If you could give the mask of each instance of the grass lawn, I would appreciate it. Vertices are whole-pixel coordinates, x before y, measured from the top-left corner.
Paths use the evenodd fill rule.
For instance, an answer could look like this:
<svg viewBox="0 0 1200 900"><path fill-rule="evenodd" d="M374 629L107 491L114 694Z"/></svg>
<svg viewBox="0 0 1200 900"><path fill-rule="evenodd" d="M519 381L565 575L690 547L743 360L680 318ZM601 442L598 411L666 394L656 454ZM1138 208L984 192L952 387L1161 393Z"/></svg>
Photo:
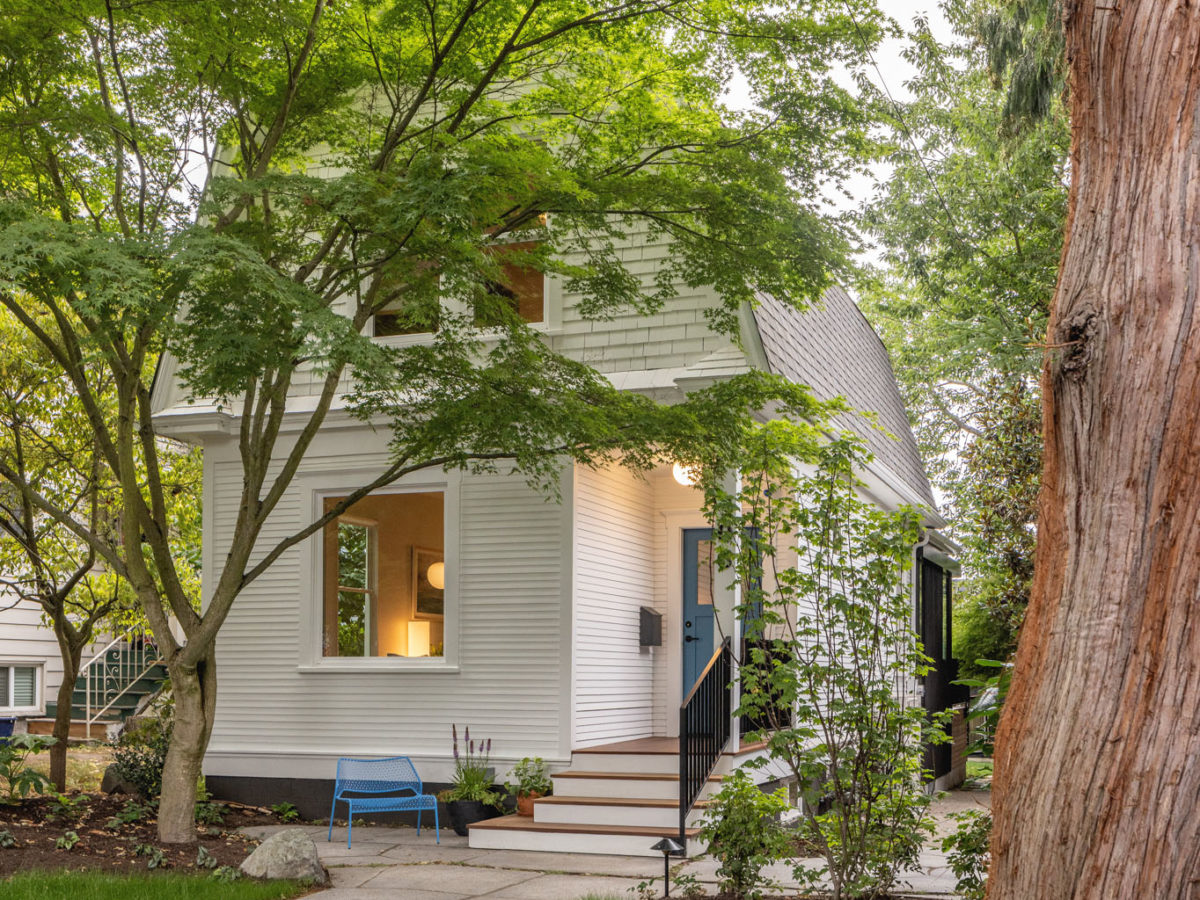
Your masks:
<svg viewBox="0 0 1200 900"><path fill-rule="evenodd" d="M989 759L985 760L969 759L966 762L966 775L967 779L976 780L991 777L993 773L993 762Z"/></svg>
<svg viewBox="0 0 1200 900"><path fill-rule="evenodd" d="M299 896L310 890L310 884L292 881L259 881L243 879L225 884L207 876L164 873L156 874L117 875L100 873L59 871L19 873L7 881L0 881L0 895L6 900L118 900L160 900L167 897L177 900L282 900Z"/></svg>
<svg viewBox="0 0 1200 900"><path fill-rule="evenodd" d="M105 768L113 761L111 748L104 744L71 744L68 749L67 758L67 774L68 790L77 790L85 792L98 792ZM50 756L48 750L29 757L28 766L49 776Z"/></svg>

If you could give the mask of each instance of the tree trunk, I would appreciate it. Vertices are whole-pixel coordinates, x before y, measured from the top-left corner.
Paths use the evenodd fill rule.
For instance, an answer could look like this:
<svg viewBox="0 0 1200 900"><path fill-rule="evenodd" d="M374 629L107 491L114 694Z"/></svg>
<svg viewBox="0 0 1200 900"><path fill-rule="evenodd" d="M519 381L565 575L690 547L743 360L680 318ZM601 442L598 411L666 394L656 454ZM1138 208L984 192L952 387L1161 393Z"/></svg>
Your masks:
<svg viewBox="0 0 1200 900"><path fill-rule="evenodd" d="M1200 318L1196 314L1200 259L1200 8L1192 2L1135 0L1098 5L1068 0L1065 11L1072 112L1072 191L1067 238L1049 329L1050 348L1043 371L1045 455L1035 578L1010 693L997 738L990 900L1193 897L1200 874L1200 655L1200 629L1193 620L1200 594Z"/></svg>
<svg viewBox="0 0 1200 900"><path fill-rule="evenodd" d="M60 641L61 656L64 667L62 682L57 693L57 705L52 733L55 742L50 749L50 779L59 793L67 791L67 760L73 705L73 694L80 667L82 648L68 648Z"/></svg>
<svg viewBox="0 0 1200 900"><path fill-rule="evenodd" d="M211 732L215 709L216 685L216 667L211 651L195 668L168 662L174 705L173 729L165 764L158 816L158 837L162 843L195 843L197 839L194 815L198 780L202 772L202 762Z"/></svg>

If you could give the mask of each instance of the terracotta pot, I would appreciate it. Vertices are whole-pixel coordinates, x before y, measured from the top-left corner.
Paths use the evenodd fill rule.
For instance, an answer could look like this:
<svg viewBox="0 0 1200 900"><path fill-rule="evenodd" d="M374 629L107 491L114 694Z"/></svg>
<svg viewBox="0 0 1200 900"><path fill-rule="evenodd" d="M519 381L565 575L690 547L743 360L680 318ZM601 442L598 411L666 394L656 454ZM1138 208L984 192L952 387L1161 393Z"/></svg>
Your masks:
<svg viewBox="0 0 1200 900"><path fill-rule="evenodd" d="M517 795L517 811L519 815L527 817L532 817L534 813L533 806L535 800L543 796L543 794L536 792Z"/></svg>

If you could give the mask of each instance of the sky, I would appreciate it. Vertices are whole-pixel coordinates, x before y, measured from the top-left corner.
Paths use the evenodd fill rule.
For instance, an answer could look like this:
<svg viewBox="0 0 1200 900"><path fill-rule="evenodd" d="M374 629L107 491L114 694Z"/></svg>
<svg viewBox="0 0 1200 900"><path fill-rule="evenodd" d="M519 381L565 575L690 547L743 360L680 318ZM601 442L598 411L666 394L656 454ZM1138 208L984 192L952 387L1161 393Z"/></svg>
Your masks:
<svg viewBox="0 0 1200 900"><path fill-rule="evenodd" d="M873 55L878 72L869 69L870 78L878 85L884 86L896 101L912 99L904 84L916 73L902 55L902 51L908 40L901 38L886 40ZM922 14L927 18L932 32L939 41L950 41L954 34L935 0L879 0L880 8L906 30L910 30L916 17ZM884 163L877 163L871 176L855 177L846 186L853 199L838 198L836 205L841 209L856 208L873 195L877 181L885 181L892 168ZM865 259L874 260L874 254L867 253Z"/></svg>

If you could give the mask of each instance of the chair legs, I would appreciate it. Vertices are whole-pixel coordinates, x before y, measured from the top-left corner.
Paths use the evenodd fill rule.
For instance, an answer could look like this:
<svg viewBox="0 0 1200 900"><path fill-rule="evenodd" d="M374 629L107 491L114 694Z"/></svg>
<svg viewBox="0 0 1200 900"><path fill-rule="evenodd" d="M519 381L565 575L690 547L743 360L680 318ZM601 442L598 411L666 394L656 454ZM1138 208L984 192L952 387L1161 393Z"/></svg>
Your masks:
<svg viewBox="0 0 1200 900"><path fill-rule="evenodd" d="M418 807L417 811L416 834L418 838L420 835L421 825L422 809Z"/></svg>
<svg viewBox="0 0 1200 900"><path fill-rule="evenodd" d="M331 807L329 827L327 838L327 842L330 842L332 838L332 832L334 816L336 808L337 798L335 794Z"/></svg>
<svg viewBox="0 0 1200 900"><path fill-rule="evenodd" d="M436 800L433 807L435 818L435 831L436 843L440 845L440 828L438 820L438 810Z"/></svg>
<svg viewBox="0 0 1200 900"><path fill-rule="evenodd" d="M351 847L352 832L353 822L352 801L347 800L347 811L348 809L347 818L348 823L347 842L347 849Z"/></svg>

